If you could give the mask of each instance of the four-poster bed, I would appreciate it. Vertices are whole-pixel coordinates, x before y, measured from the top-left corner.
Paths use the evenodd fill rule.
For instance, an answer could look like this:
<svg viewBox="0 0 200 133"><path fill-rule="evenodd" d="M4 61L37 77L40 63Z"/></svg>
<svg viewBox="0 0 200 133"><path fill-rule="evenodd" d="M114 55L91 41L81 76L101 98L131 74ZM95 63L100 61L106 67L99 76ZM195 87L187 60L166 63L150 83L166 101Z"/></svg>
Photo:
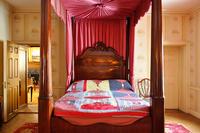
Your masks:
<svg viewBox="0 0 200 133"><path fill-rule="evenodd" d="M162 81L162 37L161 4L161 0L95 0L72 1L68 0L41 0L41 77L39 101L39 132L67 132L71 133L86 132L113 132L122 133L143 132L141 133L150 132L159 133L164 132L164 103ZM70 86L71 83L78 80L84 83L92 79L99 82L105 81L108 84L106 89L110 87L112 82L118 83L116 81L106 79L122 79L127 80L133 84L133 66L134 44L134 27L138 20L149 8L150 2L152 2L152 25L151 60L151 107L145 106L147 113L140 118L128 124L116 125L116 123L106 123L106 121L96 121L93 123L88 125L74 124L67 118L71 116L75 117L74 112L70 112L68 104L69 102L71 107L71 101L63 102L65 105L61 104L63 100L59 100L54 104L52 95L51 66L51 38L50 34L51 20L51 5L53 6L55 11L63 20L66 24L66 46L67 52L66 56L67 76L66 87L67 85L66 95L60 99L69 99L71 93L76 94L81 92L76 90L76 87L79 82ZM113 98L115 92L111 89L106 92L106 98L112 101L106 100L106 108L114 107L113 110L101 110L102 112L95 115L105 114L112 114L108 117L110 121L113 114L113 112L118 115L119 111L123 117L126 115L131 116L127 112L135 113L131 118L137 114L142 110L124 110L120 108L119 100L115 97ZM116 91L128 91L128 100L131 100L133 90L127 90L126 85L121 83L122 88ZM95 110L97 107L91 106L81 103L83 106L77 105L80 107L86 107ZM91 97L94 94L88 95L89 91L86 89L80 93ZM87 112L81 112L81 115L86 114L94 115L90 110L83 110ZM55 113L65 114L67 120ZM105 106L99 105L100 101L98 96L98 107L105 107ZM87 115L82 119L87 119ZM67 108L63 109L66 104ZM133 97L133 99L137 99L137 97ZM113 104L107 105L109 102ZM144 113L144 105L142 109ZM94 91L99 91L99 88ZM110 94L107 96L107 92ZM142 101L137 103L143 103ZM104 43L98 42L103 41ZM84 84L83 86L88 86Z"/></svg>

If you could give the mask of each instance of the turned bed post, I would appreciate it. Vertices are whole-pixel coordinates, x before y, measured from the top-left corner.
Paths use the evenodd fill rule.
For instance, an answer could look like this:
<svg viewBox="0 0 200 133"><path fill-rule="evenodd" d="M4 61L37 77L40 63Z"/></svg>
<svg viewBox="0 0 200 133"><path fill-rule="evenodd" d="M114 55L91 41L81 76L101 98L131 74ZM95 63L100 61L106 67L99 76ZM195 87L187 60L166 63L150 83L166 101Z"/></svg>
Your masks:
<svg viewBox="0 0 200 133"><path fill-rule="evenodd" d="M162 57L163 52L162 39L162 11L161 0L152 0L152 27L151 32L152 30L151 43L151 86L152 106L151 110L152 120L152 127L153 133L164 133L164 107L163 88L163 82L162 61L163 55Z"/></svg>
<svg viewBox="0 0 200 133"><path fill-rule="evenodd" d="M126 63L125 67L126 65L125 70L125 78L126 80L130 80L129 76L130 72L129 67L129 60L130 46L130 17L127 17L126 22L127 22L126 25L126 62L124 63Z"/></svg>
<svg viewBox="0 0 200 133"><path fill-rule="evenodd" d="M52 87L52 83L51 64L51 39L50 35L51 29L51 0L41 0L41 36L40 51L41 55L40 59L41 63L40 72L40 84L39 103L39 112L38 117L39 125L38 123L39 129L39 133L50 133L51 131L51 118L53 107Z"/></svg>

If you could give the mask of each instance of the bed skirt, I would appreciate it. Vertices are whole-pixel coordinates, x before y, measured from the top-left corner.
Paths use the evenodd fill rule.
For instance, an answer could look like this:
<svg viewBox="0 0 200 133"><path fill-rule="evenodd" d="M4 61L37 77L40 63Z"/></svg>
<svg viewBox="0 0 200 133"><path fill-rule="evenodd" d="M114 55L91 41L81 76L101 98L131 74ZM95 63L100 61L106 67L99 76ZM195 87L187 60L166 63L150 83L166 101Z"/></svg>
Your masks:
<svg viewBox="0 0 200 133"><path fill-rule="evenodd" d="M51 119L51 132L54 133L151 133L152 131L152 120L150 116L148 116L136 121L133 123L129 125L123 126L117 126L101 123L94 124L92 125L84 126L74 125L68 122L62 118L57 116L53 116Z"/></svg>

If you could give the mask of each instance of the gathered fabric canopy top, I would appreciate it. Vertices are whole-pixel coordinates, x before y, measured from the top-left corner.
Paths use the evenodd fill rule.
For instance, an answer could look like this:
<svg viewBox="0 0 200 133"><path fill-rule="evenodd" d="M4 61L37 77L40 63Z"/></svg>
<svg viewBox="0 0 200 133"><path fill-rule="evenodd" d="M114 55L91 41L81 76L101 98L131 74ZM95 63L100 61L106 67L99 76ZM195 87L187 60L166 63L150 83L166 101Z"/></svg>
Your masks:
<svg viewBox="0 0 200 133"><path fill-rule="evenodd" d="M95 19L102 18L112 18L110 19L117 18L122 19L126 17L130 17L134 16L135 20L138 20L140 16L143 16L144 14L148 9L150 5L151 0L52 0L51 2L57 14L65 21L66 17L66 11L67 13L67 14L76 18L76 19L81 18Z"/></svg>

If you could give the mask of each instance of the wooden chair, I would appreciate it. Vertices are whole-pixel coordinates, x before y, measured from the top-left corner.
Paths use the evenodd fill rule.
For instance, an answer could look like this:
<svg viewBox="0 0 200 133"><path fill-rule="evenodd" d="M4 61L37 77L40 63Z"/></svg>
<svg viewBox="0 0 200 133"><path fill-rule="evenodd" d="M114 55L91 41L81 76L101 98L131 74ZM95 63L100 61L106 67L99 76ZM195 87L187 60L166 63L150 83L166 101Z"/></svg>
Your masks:
<svg viewBox="0 0 200 133"><path fill-rule="evenodd" d="M145 79L140 79L142 80L138 81L138 84L139 96L145 99L151 98L150 97L150 79L148 78L143 78Z"/></svg>

